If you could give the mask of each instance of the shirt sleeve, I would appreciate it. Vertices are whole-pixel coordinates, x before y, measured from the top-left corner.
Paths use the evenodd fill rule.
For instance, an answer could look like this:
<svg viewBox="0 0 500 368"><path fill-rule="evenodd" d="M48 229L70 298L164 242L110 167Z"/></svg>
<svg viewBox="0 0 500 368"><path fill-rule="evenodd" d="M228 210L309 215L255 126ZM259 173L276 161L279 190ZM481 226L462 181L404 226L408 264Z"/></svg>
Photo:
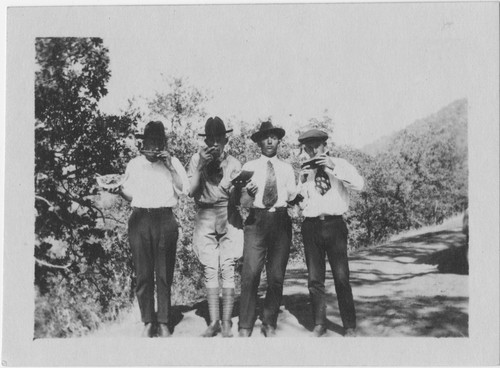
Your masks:
<svg viewBox="0 0 500 368"><path fill-rule="evenodd" d="M134 174L133 176L134 161L131 160L127 165L125 172L125 180L123 184L122 185L123 190L128 193L133 193L133 186Z"/></svg>
<svg viewBox="0 0 500 368"><path fill-rule="evenodd" d="M199 154L197 153L192 156L188 166L187 175L189 179L191 179L199 163Z"/></svg>
<svg viewBox="0 0 500 368"><path fill-rule="evenodd" d="M364 179L360 175L354 166L349 163L345 160L341 159L338 159L334 161L335 166L333 170L327 169L328 172L338 179L341 180L346 188L359 191L363 189L364 185Z"/></svg>
<svg viewBox="0 0 500 368"><path fill-rule="evenodd" d="M293 169L291 165L288 165L287 176L286 187L287 185L287 193L288 197L287 201L290 201L294 199L298 193Z"/></svg>
<svg viewBox="0 0 500 368"><path fill-rule="evenodd" d="M179 191L174 185L174 189L178 196L182 195L188 195L190 187L189 179L187 174L186 171L181 163L176 157L172 157L172 164L174 168L180 177L181 178L182 186L182 190Z"/></svg>

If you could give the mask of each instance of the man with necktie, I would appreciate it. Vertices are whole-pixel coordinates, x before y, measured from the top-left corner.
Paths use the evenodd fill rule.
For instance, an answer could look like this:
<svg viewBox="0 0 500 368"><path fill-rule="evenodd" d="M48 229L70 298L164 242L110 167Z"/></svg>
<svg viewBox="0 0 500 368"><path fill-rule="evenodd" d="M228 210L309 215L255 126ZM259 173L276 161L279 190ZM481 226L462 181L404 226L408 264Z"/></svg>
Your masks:
<svg viewBox="0 0 500 368"><path fill-rule="evenodd" d="M349 196L348 189L355 190L362 190L364 181L355 168L345 160L340 158L329 157L326 150L327 133L317 129L311 129L301 134L298 139L310 159L303 167L299 175L299 192L304 198L300 205L304 219L302 226L302 232L308 275L308 284L313 310L313 317L315 324L313 336L319 337L326 334L325 255L328 259L333 275L340 313L346 336L355 336L356 320L352 291L349 280L349 272L347 252L348 229L342 216L349 208Z"/></svg>
<svg viewBox="0 0 500 368"><path fill-rule="evenodd" d="M251 181L247 184L241 200L242 205L250 208L249 214L245 222L244 233L243 265L242 274L239 325L239 337L250 337L256 317L257 292L263 267L266 263L267 289L263 308L262 323L262 333L267 337L274 337L282 296L284 276L291 246L292 232L292 223L287 211L287 202L293 199L296 195L296 186L294 173L291 165L280 160L276 157L279 144L285 134L285 130L273 126L272 122L263 122L258 131L251 136L252 141L258 144L261 151L261 158L245 163L243 170L254 172Z"/></svg>

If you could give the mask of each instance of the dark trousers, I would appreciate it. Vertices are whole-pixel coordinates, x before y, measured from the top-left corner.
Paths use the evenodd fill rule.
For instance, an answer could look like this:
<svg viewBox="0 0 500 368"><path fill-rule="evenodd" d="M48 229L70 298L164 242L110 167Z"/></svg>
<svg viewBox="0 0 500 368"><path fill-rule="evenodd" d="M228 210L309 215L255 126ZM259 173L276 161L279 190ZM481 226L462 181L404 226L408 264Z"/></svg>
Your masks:
<svg viewBox="0 0 500 368"><path fill-rule="evenodd" d="M165 323L169 322L171 291L176 255L176 247L178 236L178 225L172 212L171 208L151 209L145 209L135 208L129 220L128 234L135 268L137 282L135 290L141 313L141 318L144 323L156 322ZM155 319L154 293L155 289L155 273L156 279L158 312Z"/></svg>
<svg viewBox="0 0 500 368"><path fill-rule="evenodd" d="M283 289L283 283L291 245L292 231L291 221L286 211L271 212L252 209L245 223L244 232L243 266L242 271L239 328L252 329L256 318L256 310L257 294L262 268L266 264L267 288L262 317L263 324L275 327L281 302Z"/></svg>
<svg viewBox="0 0 500 368"><path fill-rule="evenodd" d="M342 216L331 216L321 220L317 218L306 218L302 225L302 231L308 275L308 286L312 303L314 320L316 325L326 325L325 267L325 255L328 257L334 280L341 318L344 328L356 328L355 310L351 286L349 280L349 270L347 252L347 239L348 231Z"/></svg>

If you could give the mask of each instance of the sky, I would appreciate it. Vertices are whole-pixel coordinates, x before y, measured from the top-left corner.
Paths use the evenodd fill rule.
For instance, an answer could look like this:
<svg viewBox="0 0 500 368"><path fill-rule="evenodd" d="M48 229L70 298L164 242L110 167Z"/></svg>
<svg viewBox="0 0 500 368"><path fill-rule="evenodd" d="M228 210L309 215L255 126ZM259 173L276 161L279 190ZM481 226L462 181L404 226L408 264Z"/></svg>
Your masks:
<svg viewBox="0 0 500 368"><path fill-rule="evenodd" d="M205 107L209 116L219 116L224 120L245 121L254 126L261 120L271 116L274 123L292 131L312 118L331 117L335 124L333 140L338 144L350 145L359 148L431 114L457 99L466 98L471 89L473 73L469 66L477 46L474 41L475 19L474 9L469 9L467 3L413 4L230 5L143 7L118 7L92 11L91 17L83 17L109 50L111 75L107 94L100 102L101 111L118 114L132 96L152 96L155 91L165 91L166 87L163 77L181 77L210 97Z"/></svg>

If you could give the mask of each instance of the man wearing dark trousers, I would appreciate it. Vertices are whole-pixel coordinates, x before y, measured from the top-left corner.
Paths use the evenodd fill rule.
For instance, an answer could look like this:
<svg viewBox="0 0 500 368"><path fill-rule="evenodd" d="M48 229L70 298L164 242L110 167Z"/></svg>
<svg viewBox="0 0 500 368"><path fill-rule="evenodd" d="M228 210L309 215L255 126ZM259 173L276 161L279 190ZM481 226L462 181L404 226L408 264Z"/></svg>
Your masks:
<svg viewBox="0 0 500 368"><path fill-rule="evenodd" d="M130 202L133 209L128 225L128 233L136 275L136 293L144 326L143 337L153 337L156 323L159 337L169 337L171 333L169 329L170 295L176 256L176 245L178 237L178 225L172 211L180 194L187 195L189 188L189 181L186 173L180 161L165 151L166 139L163 123L154 120L146 125L143 137L143 154L131 160L128 164L126 170L126 179L122 187L115 191ZM156 274L157 313L155 313L155 303L154 299L155 285Z"/></svg>
<svg viewBox="0 0 500 368"><path fill-rule="evenodd" d="M316 129L310 129L299 136L299 141L310 159L315 159L304 164L299 176L299 192L305 198L300 204L305 218L302 225L302 231L308 275L308 286L312 303L315 326L313 332L313 336L320 337L326 333L325 256L327 256L333 275L340 313L346 336L355 336L356 320L352 291L349 280L349 270L347 252L347 244L348 230L342 216L348 209L349 203L349 196L348 189L359 190L363 189L364 181L355 168L345 160L340 158L329 157L326 149L327 133Z"/></svg>
<svg viewBox="0 0 500 368"><path fill-rule="evenodd" d="M280 160L276 156L278 147L285 133L283 129L276 127L270 122L263 122L257 132L252 135L251 139L259 145L262 155L258 159L248 162L243 166L243 170L254 172L252 179L243 192L241 200L242 205L251 208L245 223L244 230L243 264L242 273L239 326L239 337L250 337L256 318L256 311L257 293L262 269L266 263L267 288L262 317L262 333L267 337L274 337L282 296L284 276L291 246L292 232L292 223L287 211L287 202L294 198L296 194L296 186L294 173L291 165Z"/></svg>

